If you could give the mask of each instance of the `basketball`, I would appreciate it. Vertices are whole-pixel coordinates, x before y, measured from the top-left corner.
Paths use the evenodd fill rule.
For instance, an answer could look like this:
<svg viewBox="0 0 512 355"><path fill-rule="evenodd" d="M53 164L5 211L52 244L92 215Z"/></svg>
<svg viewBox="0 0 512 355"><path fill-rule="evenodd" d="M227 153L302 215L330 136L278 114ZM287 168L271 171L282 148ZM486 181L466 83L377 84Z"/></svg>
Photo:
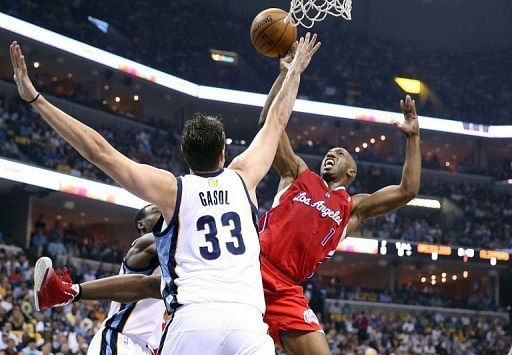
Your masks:
<svg viewBox="0 0 512 355"><path fill-rule="evenodd" d="M297 38L297 28L291 24L292 18L287 19L288 13L282 9L274 8L270 8L260 12L253 21L251 27L251 39L254 46L259 53L269 57L276 57L285 55Z"/></svg>

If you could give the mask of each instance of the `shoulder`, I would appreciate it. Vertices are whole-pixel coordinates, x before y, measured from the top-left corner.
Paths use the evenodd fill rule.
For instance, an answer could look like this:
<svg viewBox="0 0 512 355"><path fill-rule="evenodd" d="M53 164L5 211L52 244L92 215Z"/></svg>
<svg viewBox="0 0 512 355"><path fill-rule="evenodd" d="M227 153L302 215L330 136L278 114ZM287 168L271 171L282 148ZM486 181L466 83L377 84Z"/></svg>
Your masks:
<svg viewBox="0 0 512 355"><path fill-rule="evenodd" d="M154 244L154 237L152 233L148 233L140 237L136 240L136 243L140 245L143 249L144 248L150 245Z"/></svg>
<svg viewBox="0 0 512 355"><path fill-rule="evenodd" d="M128 268L133 269L147 268L150 267L156 257L157 253L155 241L155 237L150 233L148 233L139 238L133 243L131 248L128 251L125 257L125 263Z"/></svg>
<svg viewBox="0 0 512 355"><path fill-rule="evenodd" d="M315 172L311 171L308 167L299 173L294 180L295 181L302 181L302 180L306 181L310 181L319 182L323 184L323 179L320 175Z"/></svg>
<svg viewBox="0 0 512 355"><path fill-rule="evenodd" d="M144 251L148 248L152 246L154 246L155 242L154 236L151 232L140 237L135 240L130 248L127 253L127 257L134 254L135 253L139 253Z"/></svg>

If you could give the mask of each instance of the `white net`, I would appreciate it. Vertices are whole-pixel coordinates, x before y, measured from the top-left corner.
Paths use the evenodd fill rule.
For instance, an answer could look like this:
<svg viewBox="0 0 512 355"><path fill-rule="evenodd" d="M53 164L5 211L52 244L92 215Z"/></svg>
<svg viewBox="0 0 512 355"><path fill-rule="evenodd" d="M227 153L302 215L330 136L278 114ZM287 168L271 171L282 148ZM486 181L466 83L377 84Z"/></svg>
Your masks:
<svg viewBox="0 0 512 355"><path fill-rule="evenodd" d="M291 0L290 12L289 13L294 20L294 25L296 26L301 25L306 28L311 28L317 22L324 20L328 14L330 15L338 17L340 16L347 20L351 20L352 0Z"/></svg>

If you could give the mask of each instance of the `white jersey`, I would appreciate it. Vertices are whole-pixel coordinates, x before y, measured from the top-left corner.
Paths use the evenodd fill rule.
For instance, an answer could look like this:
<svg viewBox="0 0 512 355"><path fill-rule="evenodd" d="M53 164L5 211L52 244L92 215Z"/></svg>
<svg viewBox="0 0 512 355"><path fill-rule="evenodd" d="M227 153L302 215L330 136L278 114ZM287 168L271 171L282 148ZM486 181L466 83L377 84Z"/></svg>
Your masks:
<svg viewBox="0 0 512 355"><path fill-rule="evenodd" d="M159 340L162 333L162 326L165 309L164 301L157 299L144 299L137 302L125 303L112 302L107 317L103 323L104 340L101 342L108 346L111 342L113 346L116 342L117 333L121 333L125 336L129 337L133 342L138 344L142 347L150 346L151 347L158 347L158 341L156 344L152 343L151 339L155 338L155 332L160 330L160 334L156 337ZM158 264L145 269L131 269L123 262L119 275L130 274L157 275L161 274Z"/></svg>
<svg viewBox="0 0 512 355"><path fill-rule="evenodd" d="M181 305L208 303L236 303L254 307L263 315L265 308L259 258L260 249L257 228L257 209L251 201L245 184L238 174L228 169L222 169L215 173L200 175L188 175L178 178L178 188L175 213L168 226L162 230L162 220L155 227L155 231L163 230L155 234L160 263L162 270L162 294L169 312L172 312Z"/></svg>

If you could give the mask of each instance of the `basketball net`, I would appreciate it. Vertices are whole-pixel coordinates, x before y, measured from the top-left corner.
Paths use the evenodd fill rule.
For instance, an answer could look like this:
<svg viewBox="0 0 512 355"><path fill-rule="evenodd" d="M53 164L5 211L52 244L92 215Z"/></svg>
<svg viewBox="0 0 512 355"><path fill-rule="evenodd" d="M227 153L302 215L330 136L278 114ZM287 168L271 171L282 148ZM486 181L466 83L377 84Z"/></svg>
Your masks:
<svg viewBox="0 0 512 355"><path fill-rule="evenodd" d="M315 23L324 20L328 14L336 17L340 16L347 20L351 20L352 0L291 0L291 4L289 14L294 20L293 26L301 25L306 28L312 28Z"/></svg>

